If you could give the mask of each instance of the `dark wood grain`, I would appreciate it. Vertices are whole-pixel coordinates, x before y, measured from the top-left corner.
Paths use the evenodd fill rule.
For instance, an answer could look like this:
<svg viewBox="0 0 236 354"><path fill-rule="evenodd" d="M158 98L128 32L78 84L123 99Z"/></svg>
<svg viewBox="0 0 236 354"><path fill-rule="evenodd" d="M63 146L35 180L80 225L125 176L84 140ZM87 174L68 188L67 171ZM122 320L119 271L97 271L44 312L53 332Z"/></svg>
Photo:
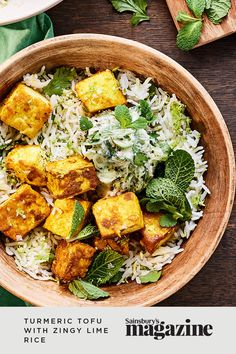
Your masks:
<svg viewBox="0 0 236 354"><path fill-rule="evenodd" d="M143 23L134 29L129 24L130 14L121 14L115 13L108 0L66 0L48 13L54 23L56 35L75 33L100 33L120 36L139 41L163 52L177 61L193 74L205 87L212 96L220 109L228 126L235 148L236 144L236 74L235 66L236 50L236 35L232 35L223 39L205 46L198 48L187 54L177 49L175 43L176 30L166 4L164 0L149 0L150 23ZM236 208L234 208L227 230L221 242L213 256L197 276L180 291L159 305L166 306L236 306Z"/></svg>

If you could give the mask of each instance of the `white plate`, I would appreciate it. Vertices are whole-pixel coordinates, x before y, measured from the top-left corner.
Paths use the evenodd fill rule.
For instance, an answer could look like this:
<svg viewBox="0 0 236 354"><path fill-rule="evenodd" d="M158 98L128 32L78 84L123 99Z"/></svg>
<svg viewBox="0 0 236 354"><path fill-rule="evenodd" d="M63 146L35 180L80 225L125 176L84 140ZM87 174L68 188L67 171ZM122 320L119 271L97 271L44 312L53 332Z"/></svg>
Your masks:
<svg viewBox="0 0 236 354"><path fill-rule="evenodd" d="M63 0L8 0L8 4L7 5L2 7L0 5L0 25L4 25L20 21L36 15L45 11L61 2Z"/></svg>

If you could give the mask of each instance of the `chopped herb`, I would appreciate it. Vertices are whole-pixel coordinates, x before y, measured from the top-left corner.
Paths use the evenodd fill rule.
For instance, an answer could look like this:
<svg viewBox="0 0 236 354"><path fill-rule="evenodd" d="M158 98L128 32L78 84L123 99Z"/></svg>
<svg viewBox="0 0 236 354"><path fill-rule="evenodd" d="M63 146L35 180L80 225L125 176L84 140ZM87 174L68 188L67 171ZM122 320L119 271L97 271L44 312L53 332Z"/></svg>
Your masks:
<svg viewBox="0 0 236 354"><path fill-rule="evenodd" d="M48 85L43 88L43 91L45 95L52 96L53 94L58 95L62 95L64 89L68 89L71 85L71 81L76 77L76 70L73 68L65 67L61 67L57 69L56 70L53 77L53 78L49 83Z"/></svg>
<svg viewBox="0 0 236 354"><path fill-rule="evenodd" d="M151 283L155 282L159 280L162 274L162 272L160 271L150 271L149 273L145 275L140 277L140 280L142 284Z"/></svg>
<svg viewBox="0 0 236 354"><path fill-rule="evenodd" d="M80 119L80 128L82 131L86 131L92 128L93 126L93 124L87 117L83 116Z"/></svg>
<svg viewBox="0 0 236 354"><path fill-rule="evenodd" d="M147 156L144 153L138 152L135 154L134 163L137 166L143 166L145 162L149 161L148 160Z"/></svg>
<svg viewBox="0 0 236 354"><path fill-rule="evenodd" d="M75 280L69 283L69 290L76 296L82 299L91 300L96 300L101 298L105 298L109 297L109 293L95 286L90 283L79 279L80 280Z"/></svg>
<svg viewBox="0 0 236 354"><path fill-rule="evenodd" d="M147 14L147 0L110 0L110 1L115 9L119 12L123 12L128 11L133 13L133 15L131 19L131 24L134 26L138 25L140 22L149 20L149 16Z"/></svg>
<svg viewBox="0 0 236 354"><path fill-rule="evenodd" d="M139 103L139 107L142 118L143 116L149 123L151 122L155 119L154 115L149 104L146 100L140 100Z"/></svg>

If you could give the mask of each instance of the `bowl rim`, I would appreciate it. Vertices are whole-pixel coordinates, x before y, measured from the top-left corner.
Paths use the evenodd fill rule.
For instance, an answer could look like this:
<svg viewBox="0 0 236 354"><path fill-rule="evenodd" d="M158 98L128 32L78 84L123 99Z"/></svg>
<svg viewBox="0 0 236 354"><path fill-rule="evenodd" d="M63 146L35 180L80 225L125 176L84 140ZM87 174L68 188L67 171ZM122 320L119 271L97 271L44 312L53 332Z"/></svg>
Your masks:
<svg viewBox="0 0 236 354"><path fill-rule="evenodd" d="M172 67L176 68L188 81L190 80L195 87L204 94L204 98L210 107L219 126L225 142L229 165L228 196L224 214L221 220L220 226L215 233L214 242L207 248L206 252L196 264L194 268L189 273L184 275L180 281L175 286L164 290L164 291L160 299L160 293L150 299L143 300L141 305L137 306L151 306L166 299L175 293L188 283L203 267L212 255L219 243L226 229L231 213L233 207L235 192L235 184L236 176L234 151L230 135L227 126L219 109L213 99L208 92L198 80L188 71L181 65L165 54L153 48L139 42L121 37L94 33L82 33L80 34L76 34L64 35L45 40L32 45L24 49L17 53L0 65L0 73L5 71L14 64L14 65L30 53L34 53L43 48L45 50L55 43L65 43L69 41L73 41L78 42L79 40L98 41L99 40L117 44L125 45L137 48L146 52L153 56L166 62ZM44 301L34 301L33 296L30 298L23 293L18 293L17 289L0 279L0 285L7 290L16 296L36 306L47 306ZM101 306L111 306L109 305L101 304ZM94 307L92 303L90 307Z"/></svg>

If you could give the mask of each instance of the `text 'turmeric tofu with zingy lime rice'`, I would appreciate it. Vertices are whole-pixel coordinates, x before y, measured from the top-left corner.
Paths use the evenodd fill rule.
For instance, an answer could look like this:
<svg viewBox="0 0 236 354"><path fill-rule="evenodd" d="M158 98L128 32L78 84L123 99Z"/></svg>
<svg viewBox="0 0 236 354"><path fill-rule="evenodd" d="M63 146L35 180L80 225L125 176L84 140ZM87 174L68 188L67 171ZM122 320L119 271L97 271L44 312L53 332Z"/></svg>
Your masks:
<svg viewBox="0 0 236 354"><path fill-rule="evenodd" d="M85 192L96 189L98 182L98 180L94 166L92 163L85 159L80 155L75 155L66 159L57 161L51 162L46 165L47 179L47 186L50 192L54 198L62 199L85 193Z"/></svg>
<svg viewBox="0 0 236 354"><path fill-rule="evenodd" d="M6 124L16 129L30 138L34 138L42 128L44 124L48 119L52 111L51 103L42 95L38 92L31 88L21 83L14 88L0 106L0 119Z"/></svg>
<svg viewBox="0 0 236 354"><path fill-rule="evenodd" d="M142 229L144 225L142 211L137 197L133 192L128 192L117 196L101 199L93 205L93 213L95 217L97 225L100 231L101 237L106 238L113 238L119 236L128 234L136 231Z"/></svg>

